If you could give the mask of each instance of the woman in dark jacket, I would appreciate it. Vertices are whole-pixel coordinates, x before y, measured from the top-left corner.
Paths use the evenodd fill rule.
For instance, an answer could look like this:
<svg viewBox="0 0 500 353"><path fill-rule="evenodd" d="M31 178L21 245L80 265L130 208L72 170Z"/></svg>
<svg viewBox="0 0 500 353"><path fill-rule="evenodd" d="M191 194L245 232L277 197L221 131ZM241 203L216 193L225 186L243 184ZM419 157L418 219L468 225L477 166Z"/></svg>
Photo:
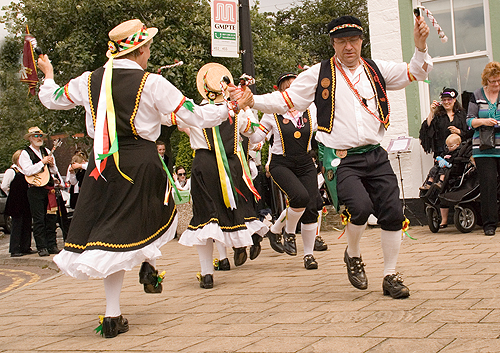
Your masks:
<svg viewBox="0 0 500 353"><path fill-rule="evenodd" d="M423 122L420 131L419 136L422 147L426 153L433 153L434 159L443 154L446 150L446 138L452 133L460 135L463 142L467 137L468 127L466 121L466 113L461 104L457 101L458 93L454 88L444 88L440 95L441 101L439 102L434 100L430 108L430 112L427 118ZM449 210L448 208L441 208L441 228L447 227L447 221Z"/></svg>

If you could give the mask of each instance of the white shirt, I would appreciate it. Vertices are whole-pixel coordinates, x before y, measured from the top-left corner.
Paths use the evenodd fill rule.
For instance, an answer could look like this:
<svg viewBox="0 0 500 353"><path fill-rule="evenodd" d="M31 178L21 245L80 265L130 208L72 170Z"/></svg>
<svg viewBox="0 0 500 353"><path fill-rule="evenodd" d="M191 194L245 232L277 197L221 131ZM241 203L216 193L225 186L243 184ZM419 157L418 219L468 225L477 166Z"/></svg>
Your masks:
<svg viewBox="0 0 500 353"><path fill-rule="evenodd" d="M16 169L20 170L20 168L14 164L11 167L5 171L1 185L1 189L4 191L6 195L8 195L10 190L10 185L13 180L15 177L16 173L13 168L18 168Z"/></svg>
<svg viewBox="0 0 500 353"><path fill-rule="evenodd" d="M40 150L36 150L31 144L29 147L40 159L40 161L34 164L33 163L27 151L23 150L19 158L19 165L25 175L30 176L38 173L45 167L42 161L43 157ZM52 166L48 165L50 173L55 176L59 177L59 173L56 164L55 156L51 156L55 158ZM45 148L48 155L51 152L43 146L39 148Z"/></svg>
<svg viewBox="0 0 500 353"><path fill-rule="evenodd" d="M138 134L141 138L151 141L157 141L161 131L161 124L170 126L174 123L170 114L178 108L184 98L183 94L168 81L160 75L150 74L145 82L138 109L134 122ZM88 94L88 78L91 72L85 72L80 76L69 81L67 88L69 99L64 93L56 102L54 91L60 87L51 79L46 79L40 88L39 97L43 105L50 109L67 110L79 105L83 106L86 111L86 126L88 135L94 139L94 129ZM176 113L174 118L181 127L190 126L204 128L215 126L227 119L228 111L225 105L209 105L202 107L194 105L194 113L182 106ZM123 69L142 69L138 63L128 59L114 59L112 68ZM95 109L98 102L94 102Z"/></svg>
<svg viewBox="0 0 500 353"><path fill-rule="evenodd" d="M179 180L175 180L175 184L178 190L184 191L189 190L190 190L190 186L191 184L190 179L189 177L183 187L180 183Z"/></svg>
<svg viewBox="0 0 500 353"><path fill-rule="evenodd" d="M273 114L264 114L260 122L261 125L264 126L267 131L274 136L273 144L270 148L270 154L283 155L283 148L279 130L275 119ZM266 133L260 129L256 129L255 133L250 137L250 143L257 143L262 141L266 139ZM312 128L312 132L317 131L317 119L316 112L317 112L315 104L311 104L308 109L309 109L311 117ZM289 111L281 115L288 119L297 127L298 119L292 115ZM307 148L308 152L311 148L311 143L310 140ZM298 116L302 116L305 112L298 112ZM309 122L305 123L309 125ZM269 135L268 139L271 137Z"/></svg>
<svg viewBox="0 0 500 353"><path fill-rule="evenodd" d="M339 70L336 67L335 116L331 133L318 131L315 138L329 148L346 149L372 144L380 143L384 134L384 127L376 118L366 111L352 92ZM416 50L409 64L374 60L380 71L386 83L386 90L400 90L411 83L408 72L412 74L417 80L425 80L432 69L432 58L426 53ZM286 91L296 110L303 111L314 101L321 66L320 62L300 74ZM281 93L277 91L269 94L254 96L254 108L266 113L285 113L289 109ZM344 67L347 77L359 92L362 97L371 98L374 94L371 85L362 65L353 72ZM373 98L367 101L368 108L378 116L375 99ZM427 64L426 70L422 67Z"/></svg>
<svg viewBox="0 0 500 353"><path fill-rule="evenodd" d="M245 136L250 136L253 132L251 127L251 123L258 124L258 121L251 109L249 109L244 111L240 111L237 117L238 129L240 133ZM192 150L203 149L209 149L202 129L198 128L190 128L190 142ZM212 105L213 104L208 104L203 106ZM254 130L258 130L256 127ZM239 149L239 145L237 148Z"/></svg>
<svg viewBox="0 0 500 353"><path fill-rule="evenodd" d="M79 193L79 186L78 181L76 177L76 173L70 171L71 167L71 163L68 167L67 173L66 176L66 183L69 183L74 186L73 191L75 193ZM85 170L87 169L88 163L89 162L85 162L83 163L82 164L82 169Z"/></svg>

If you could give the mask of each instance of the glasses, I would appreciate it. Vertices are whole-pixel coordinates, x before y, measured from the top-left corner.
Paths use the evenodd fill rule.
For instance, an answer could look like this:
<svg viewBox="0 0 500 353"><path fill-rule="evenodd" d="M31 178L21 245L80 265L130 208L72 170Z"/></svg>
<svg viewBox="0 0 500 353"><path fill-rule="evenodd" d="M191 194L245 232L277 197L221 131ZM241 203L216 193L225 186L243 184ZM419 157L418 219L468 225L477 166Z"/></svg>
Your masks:
<svg viewBox="0 0 500 353"><path fill-rule="evenodd" d="M180 176L184 176L187 174L185 173L176 173Z"/></svg>
<svg viewBox="0 0 500 353"><path fill-rule="evenodd" d="M351 38L335 39L334 42L335 44L340 46L344 46L348 43L350 43L352 45L358 44L357 43L360 39L361 41L361 37L354 37L356 38Z"/></svg>
<svg viewBox="0 0 500 353"><path fill-rule="evenodd" d="M495 80L491 80L489 79L487 80L489 84L500 84L500 79Z"/></svg>
<svg viewBox="0 0 500 353"><path fill-rule="evenodd" d="M44 137L43 136L43 134L34 134L33 137L38 138Z"/></svg>

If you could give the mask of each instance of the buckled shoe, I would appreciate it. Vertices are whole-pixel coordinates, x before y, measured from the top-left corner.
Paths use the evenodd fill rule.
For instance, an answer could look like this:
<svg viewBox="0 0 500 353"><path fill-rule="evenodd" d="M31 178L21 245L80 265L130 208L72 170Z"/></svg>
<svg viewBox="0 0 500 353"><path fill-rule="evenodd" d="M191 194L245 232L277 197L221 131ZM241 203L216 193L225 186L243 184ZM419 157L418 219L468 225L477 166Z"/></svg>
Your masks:
<svg viewBox="0 0 500 353"><path fill-rule="evenodd" d="M242 247L238 248L233 247L234 253L234 262L235 266L239 266L243 265L246 261L247 260L247 256L246 247Z"/></svg>
<svg viewBox="0 0 500 353"><path fill-rule="evenodd" d="M139 272L139 282L144 285L144 291L147 293L162 293L162 284L158 282L158 271L149 263L145 261L142 263L141 268Z"/></svg>
<svg viewBox="0 0 500 353"><path fill-rule="evenodd" d="M217 266L214 266L214 269L218 271L229 271L230 269L230 263L228 259L229 258L224 258L226 259L219 260Z"/></svg>
<svg viewBox="0 0 500 353"><path fill-rule="evenodd" d="M283 243L282 242L281 238L281 234L276 234L272 232L269 230L266 235L270 242L270 245L273 250L279 253L284 253Z"/></svg>
<svg viewBox="0 0 500 353"><path fill-rule="evenodd" d="M358 289L363 290L367 289L368 281L364 269L365 264L363 262L361 257L349 257L347 251L347 247L344 254L344 262L346 263L348 278L350 282L354 287Z"/></svg>
<svg viewBox="0 0 500 353"><path fill-rule="evenodd" d="M200 275L198 275L198 279L200 283L200 287L205 289L209 289L213 288L213 275L211 274L207 274L204 276Z"/></svg>
<svg viewBox="0 0 500 353"><path fill-rule="evenodd" d="M395 274L384 276L383 285L383 295L390 295L394 299L400 299L405 298L410 296L409 288L404 285L402 276L398 273Z"/></svg>
<svg viewBox="0 0 500 353"><path fill-rule="evenodd" d="M102 324L102 333L105 338L112 338L117 336L118 334L127 332L129 329L128 320L121 315L117 317L104 317Z"/></svg>
<svg viewBox="0 0 500 353"><path fill-rule="evenodd" d="M283 242L283 246L284 250L288 255L292 256L296 256L297 254L296 245L295 234L290 234L285 232L284 235Z"/></svg>
<svg viewBox="0 0 500 353"><path fill-rule="evenodd" d="M309 254L304 256L304 267L309 270L318 268L318 264L313 255Z"/></svg>
<svg viewBox="0 0 500 353"><path fill-rule="evenodd" d="M328 248L327 244L324 241L321 236L316 236L314 246L314 251L326 251Z"/></svg>
<svg viewBox="0 0 500 353"><path fill-rule="evenodd" d="M260 242L262 241L262 237L261 236L257 234L253 234L252 236L253 244L250 248L250 252L249 250L250 256L250 260L252 260L256 259L259 255L261 251L261 246Z"/></svg>

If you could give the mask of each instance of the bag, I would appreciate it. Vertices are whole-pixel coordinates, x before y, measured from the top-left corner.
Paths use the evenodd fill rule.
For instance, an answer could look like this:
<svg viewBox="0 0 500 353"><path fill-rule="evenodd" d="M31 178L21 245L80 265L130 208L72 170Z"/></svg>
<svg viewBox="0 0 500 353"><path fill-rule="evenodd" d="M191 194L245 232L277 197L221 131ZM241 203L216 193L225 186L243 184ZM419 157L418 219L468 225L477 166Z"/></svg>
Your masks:
<svg viewBox="0 0 500 353"><path fill-rule="evenodd" d="M484 126L484 125L480 127L479 136L479 148L481 151L493 148L495 147L495 128L492 126Z"/></svg>

